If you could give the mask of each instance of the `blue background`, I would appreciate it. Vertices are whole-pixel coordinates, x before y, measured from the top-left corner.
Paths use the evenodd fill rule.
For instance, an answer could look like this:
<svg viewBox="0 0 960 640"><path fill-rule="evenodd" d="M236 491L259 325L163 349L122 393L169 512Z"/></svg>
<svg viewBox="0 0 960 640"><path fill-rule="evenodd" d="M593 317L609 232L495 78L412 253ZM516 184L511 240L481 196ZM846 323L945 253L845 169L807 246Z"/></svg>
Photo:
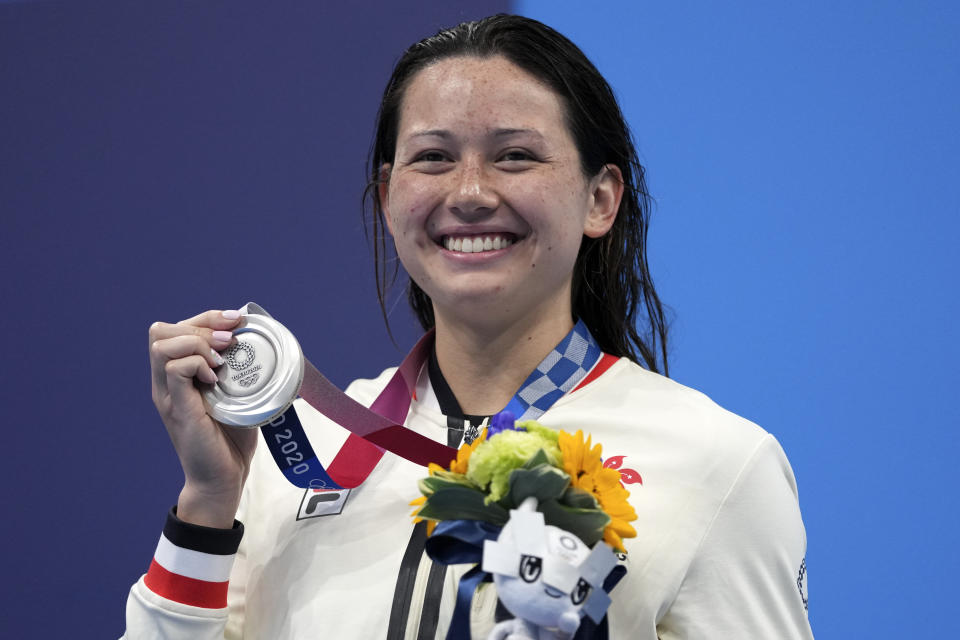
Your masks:
<svg viewBox="0 0 960 640"><path fill-rule="evenodd" d="M817 638L960 637L955 601L958 576L956 474L960 424L958 358L960 192L960 5L951 2L671 3L627 2L588 8L577 3L522 2L521 12L544 20L579 43L616 88L633 127L658 205L650 236L652 267L661 297L674 308L672 376L772 431L785 447L797 477L808 538L809 615Z"/></svg>
<svg viewBox="0 0 960 640"><path fill-rule="evenodd" d="M960 11L955 3L637 3L478 2L365 3L354 10L317 2L0 2L0 175L3 401L8 454L0 472L6 517L3 539L0 628L11 637L116 637L122 632L125 592L149 562L164 515L182 483L175 456L149 399L146 329L155 319L176 320L208 307L231 307L256 299L293 329L310 358L340 386L396 362L417 334L401 299L391 315L399 349L386 337L374 296L370 253L361 233L360 198L378 95L402 47L442 26L508 8L549 22L581 45L616 88L634 130L657 204L649 245L658 290L673 310L672 375L770 430L783 444L796 471L809 541L810 617L818 638L957 636L960 625L952 614L958 526L952 482L958 448L956 288L960 157Z"/></svg>

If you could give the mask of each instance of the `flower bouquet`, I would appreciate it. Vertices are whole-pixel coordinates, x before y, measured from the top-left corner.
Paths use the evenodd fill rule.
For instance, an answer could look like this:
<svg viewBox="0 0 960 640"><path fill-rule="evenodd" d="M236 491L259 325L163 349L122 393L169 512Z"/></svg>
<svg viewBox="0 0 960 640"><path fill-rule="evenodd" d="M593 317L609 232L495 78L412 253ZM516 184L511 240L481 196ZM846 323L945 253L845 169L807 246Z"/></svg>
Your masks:
<svg viewBox="0 0 960 640"><path fill-rule="evenodd" d="M572 638L585 615L599 625L610 603L608 592L625 571L618 566L614 551L625 553L622 539L637 535L630 522L637 519L617 470L602 467L602 447L578 430L575 434L553 430L534 421L514 422L512 414L504 412L494 417L489 428L471 443L463 445L447 469L431 463L428 476L418 482L422 496L414 500L416 521L427 520L431 536L426 549L434 560L445 563L471 561L481 563L462 579L450 637L463 637L467 603L462 602L482 579L493 577L501 601L517 619L498 623L490 638ZM465 545L479 551L482 543L482 553L464 553Z"/></svg>

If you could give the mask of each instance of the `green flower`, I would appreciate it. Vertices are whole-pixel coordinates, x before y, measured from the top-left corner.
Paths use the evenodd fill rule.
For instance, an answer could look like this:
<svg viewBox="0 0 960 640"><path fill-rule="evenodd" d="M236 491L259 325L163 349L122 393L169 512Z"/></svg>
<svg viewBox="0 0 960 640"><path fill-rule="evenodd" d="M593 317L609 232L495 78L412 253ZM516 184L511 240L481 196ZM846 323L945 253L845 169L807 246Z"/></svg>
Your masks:
<svg viewBox="0 0 960 640"><path fill-rule="evenodd" d="M515 425L525 431L506 430L491 438L476 448L469 460L466 477L476 485L488 491L487 503L499 501L509 491L509 478L512 471L522 467L541 450L545 454L547 463L558 468L561 464L561 452L557 443L558 433L531 420Z"/></svg>

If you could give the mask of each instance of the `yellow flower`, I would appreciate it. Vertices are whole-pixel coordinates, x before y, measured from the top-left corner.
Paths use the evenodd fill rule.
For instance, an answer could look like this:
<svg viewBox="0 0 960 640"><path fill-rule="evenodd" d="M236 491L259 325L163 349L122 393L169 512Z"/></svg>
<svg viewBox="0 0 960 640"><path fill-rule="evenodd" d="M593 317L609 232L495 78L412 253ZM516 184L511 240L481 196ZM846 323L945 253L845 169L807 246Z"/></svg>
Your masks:
<svg viewBox="0 0 960 640"><path fill-rule="evenodd" d="M630 493L621 485L619 470L603 467L601 455L603 447L599 444L592 446L592 437L588 437L585 443L582 430L578 430L574 435L560 430L558 441L563 457L563 469L571 477L571 485L589 493L596 498L601 508L612 519L604 530L604 541L618 551L624 551L622 538L634 537L637 531L628 523L637 519L636 512L627 499Z"/></svg>
<svg viewBox="0 0 960 640"><path fill-rule="evenodd" d="M484 429L481 433L479 437L469 444L465 443L459 448L455 459L450 462L449 471L458 474L465 475L470 457L477 447L486 440L488 430ZM414 518L414 523L419 523L423 518L418 517L418 513L427 500L427 496L420 496L409 503L410 506L416 507L411 514ZM431 462L428 466L429 475L433 475L439 471L444 471L443 467L435 463ZM436 525L436 521L430 520L427 524L427 536L431 535Z"/></svg>
<svg viewBox="0 0 960 640"><path fill-rule="evenodd" d="M424 519L417 516L421 507L426 503L426 496L420 496L409 503L410 506L416 507L411 514L414 518L414 524L418 523ZM427 523L427 536L431 535L436 525L436 521L428 520Z"/></svg>

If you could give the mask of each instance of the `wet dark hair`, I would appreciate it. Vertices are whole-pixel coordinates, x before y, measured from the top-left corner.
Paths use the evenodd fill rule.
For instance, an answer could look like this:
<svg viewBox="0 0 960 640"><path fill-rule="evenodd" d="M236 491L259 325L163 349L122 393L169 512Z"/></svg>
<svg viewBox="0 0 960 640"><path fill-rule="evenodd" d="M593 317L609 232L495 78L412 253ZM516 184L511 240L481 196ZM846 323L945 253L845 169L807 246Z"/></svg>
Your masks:
<svg viewBox="0 0 960 640"><path fill-rule="evenodd" d="M575 317L583 320L604 351L616 356L625 356L651 370L667 374L667 322L651 277L645 252L651 202L628 126L608 83L578 47L552 28L530 18L500 14L440 31L408 48L395 66L380 105L374 143L368 160L369 180L363 199L371 198L373 213L373 238L378 296L387 323L386 290L397 276L397 261L393 260L392 275L387 264L387 233L378 188L383 164L394 162L402 98L414 74L442 59L461 56L489 57L502 56L543 82L560 96L566 109L567 123L578 151L583 172L588 179L598 174L607 163L620 168L625 188L620 208L610 232L599 238L583 237L574 269L572 292L572 310ZM435 325L432 303L428 295L410 278L407 298L425 331ZM638 309L643 308L644 326L637 330Z"/></svg>

